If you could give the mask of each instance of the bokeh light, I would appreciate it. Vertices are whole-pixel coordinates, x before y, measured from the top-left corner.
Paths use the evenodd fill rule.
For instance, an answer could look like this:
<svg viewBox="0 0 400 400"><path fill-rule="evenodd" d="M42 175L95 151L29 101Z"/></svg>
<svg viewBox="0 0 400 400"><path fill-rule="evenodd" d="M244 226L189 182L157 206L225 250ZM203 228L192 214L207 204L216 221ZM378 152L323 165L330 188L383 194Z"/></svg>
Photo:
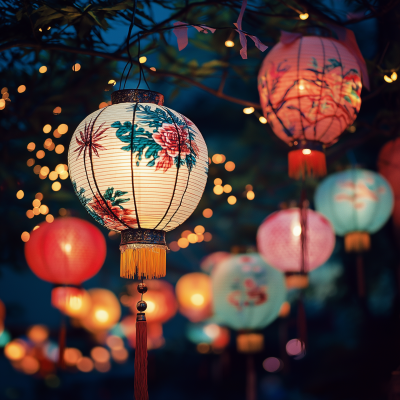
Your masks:
<svg viewBox="0 0 400 400"><path fill-rule="evenodd" d="M210 208L206 208L208 209L203 210L203 216L206 218L211 218L213 214L213 212Z"/></svg>
<svg viewBox="0 0 400 400"><path fill-rule="evenodd" d="M46 341L49 335L49 331L47 327L43 325L35 325L28 329L27 336L33 343L39 344L42 343Z"/></svg>
<svg viewBox="0 0 400 400"><path fill-rule="evenodd" d="M272 373L277 371L281 369L283 364L278 358L273 357L269 357L263 361L263 367L267 372L271 372Z"/></svg>
<svg viewBox="0 0 400 400"><path fill-rule="evenodd" d="M288 341L286 345L286 351L288 355L295 356L300 354L303 352L303 348L302 343L299 339L292 339Z"/></svg>

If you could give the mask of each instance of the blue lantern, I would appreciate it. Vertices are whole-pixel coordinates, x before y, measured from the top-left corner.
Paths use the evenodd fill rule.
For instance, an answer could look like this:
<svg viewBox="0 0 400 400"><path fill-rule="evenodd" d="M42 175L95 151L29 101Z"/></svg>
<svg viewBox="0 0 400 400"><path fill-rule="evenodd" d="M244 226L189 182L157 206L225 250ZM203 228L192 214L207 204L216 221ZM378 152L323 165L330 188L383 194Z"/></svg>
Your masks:
<svg viewBox="0 0 400 400"><path fill-rule="evenodd" d="M315 194L315 205L317 210L328 218L332 224L337 235L345 237L345 245L346 251L364 251L370 248L370 239L369 234L376 232L386 223L392 212L393 204L393 193L389 184L379 173L363 169L352 169L346 171L335 173L324 179L318 187Z"/></svg>

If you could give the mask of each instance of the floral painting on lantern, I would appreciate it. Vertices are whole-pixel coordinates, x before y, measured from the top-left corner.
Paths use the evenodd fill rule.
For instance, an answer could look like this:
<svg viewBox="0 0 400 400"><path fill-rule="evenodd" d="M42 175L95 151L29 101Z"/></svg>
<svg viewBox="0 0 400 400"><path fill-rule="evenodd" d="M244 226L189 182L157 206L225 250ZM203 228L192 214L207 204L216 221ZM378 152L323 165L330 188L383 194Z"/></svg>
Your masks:
<svg viewBox="0 0 400 400"><path fill-rule="evenodd" d="M307 36L299 39L289 44L278 43L270 52L264 61L258 77L258 84L260 99L264 114L276 135L289 144L297 139L304 139L318 141L328 145L335 143L338 137L357 117L361 104L360 96L362 87L361 76L357 62L350 52L338 41L327 38Z"/></svg>
<svg viewBox="0 0 400 400"><path fill-rule="evenodd" d="M268 265L259 254L254 253L231 256L221 261L213 270L211 275L212 283L214 316L215 320L234 329L261 329L273 321L278 316L281 305L286 299L286 291L283 274Z"/></svg>
<svg viewBox="0 0 400 400"><path fill-rule="evenodd" d="M179 118L175 115L159 108L153 109L148 106L138 105L129 107L135 112L135 116L141 119L141 125L147 125L147 131L142 127L135 125L133 141L132 138L132 125L131 121L126 121L122 123L119 121L115 122L110 126L117 128L116 135L125 145L121 149L127 151L132 151L135 155L137 166L144 156L148 160L147 166L151 167L155 166L157 170L168 171L173 165L178 166L186 165L190 171L195 165L199 150L195 141L195 132L193 128L193 123L185 117Z"/></svg>

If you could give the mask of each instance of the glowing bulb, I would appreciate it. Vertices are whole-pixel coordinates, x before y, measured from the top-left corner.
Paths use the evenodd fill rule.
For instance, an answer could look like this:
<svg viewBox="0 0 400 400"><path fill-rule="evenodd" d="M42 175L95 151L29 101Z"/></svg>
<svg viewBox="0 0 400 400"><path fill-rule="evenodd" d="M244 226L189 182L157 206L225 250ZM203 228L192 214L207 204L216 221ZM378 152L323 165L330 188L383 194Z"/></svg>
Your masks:
<svg viewBox="0 0 400 400"><path fill-rule="evenodd" d="M71 296L69 300L69 307L74 310L80 310L82 306L83 303L81 298L78 296Z"/></svg>
<svg viewBox="0 0 400 400"><path fill-rule="evenodd" d="M147 312L151 313L154 312L155 308L156 308L155 303L149 300L147 302Z"/></svg>
<svg viewBox="0 0 400 400"><path fill-rule="evenodd" d="M302 231L302 230L300 225L296 225L292 230L293 235L296 236L300 236Z"/></svg>
<svg viewBox="0 0 400 400"><path fill-rule="evenodd" d="M225 46L228 47L234 47L234 42L231 40L226 40L225 42Z"/></svg>
<svg viewBox="0 0 400 400"><path fill-rule="evenodd" d="M71 244L67 243L63 245L64 249L64 252L69 254L70 253L72 248Z"/></svg>
<svg viewBox="0 0 400 400"><path fill-rule="evenodd" d="M143 56L139 58L139 63L143 64L144 63L147 61L147 57Z"/></svg>
<svg viewBox="0 0 400 400"><path fill-rule="evenodd" d="M384 76L384 80L388 83L392 83L393 81L389 76L385 75Z"/></svg>
<svg viewBox="0 0 400 400"><path fill-rule="evenodd" d="M299 15L299 17L301 20L305 20L309 18L309 14L307 13L303 13Z"/></svg>
<svg viewBox="0 0 400 400"><path fill-rule="evenodd" d="M254 107L248 107L243 109L243 113L248 114L250 114L254 112L255 111Z"/></svg>
<svg viewBox="0 0 400 400"><path fill-rule="evenodd" d="M106 310L100 309L95 311L95 317L99 322L103 323L107 322L109 318L109 314Z"/></svg>
<svg viewBox="0 0 400 400"><path fill-rule="evenodd" d="M262 124L266 124L267 123L267 119L263 116L261 116L260 118L259 116L259 120Z"/></svg>
<svg viewBox="0 0 400 400"><path fill-rule="evenodd" d="M196 306L201 306L204 302L204 296L200 294L193 294L190 299L193 305L194 304Z"/></svg>
<svg viewBox="0 0 400 400"><path fill-rule="evenodd" d="M304 90L304 85L300 84L299 87L300 90Z"/></svg>
<svg viewBox="0 0 400 400"><path fill-rule="evenodd" d="M397 73L395 72L393 72L391 76L392 81L396 81L397 79Z"/></svg>
<svg viewBox="0 0 400 400"><path fill-rule="evenodd" d="M302 152L302 154L307 155L311 154L311 150L309 149L303 149Z"/></svg>

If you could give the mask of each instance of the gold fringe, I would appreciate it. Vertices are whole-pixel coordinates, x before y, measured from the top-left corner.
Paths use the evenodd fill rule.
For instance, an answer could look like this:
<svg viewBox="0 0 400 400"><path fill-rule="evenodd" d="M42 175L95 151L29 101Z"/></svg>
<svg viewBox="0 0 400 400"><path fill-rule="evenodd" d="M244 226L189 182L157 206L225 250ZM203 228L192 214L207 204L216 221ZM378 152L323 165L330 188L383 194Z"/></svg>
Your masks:
<svg viewBox="0 0 400 400"><path fill-rule="evenodd" d="M370 249L370 235L366 232L352 232L345 235L345 248L346 252L361 252L366 251Z"/></svg>
<svg viewBox="0 0 400 400"><path fill-rule="evenodd" d="M122 278L133 279L136 274L138 279L144 278L148 279L164 277L166 274L166 249L155 247L145 247L133 249L128 248L121 252L120 275Z"/></svg>

